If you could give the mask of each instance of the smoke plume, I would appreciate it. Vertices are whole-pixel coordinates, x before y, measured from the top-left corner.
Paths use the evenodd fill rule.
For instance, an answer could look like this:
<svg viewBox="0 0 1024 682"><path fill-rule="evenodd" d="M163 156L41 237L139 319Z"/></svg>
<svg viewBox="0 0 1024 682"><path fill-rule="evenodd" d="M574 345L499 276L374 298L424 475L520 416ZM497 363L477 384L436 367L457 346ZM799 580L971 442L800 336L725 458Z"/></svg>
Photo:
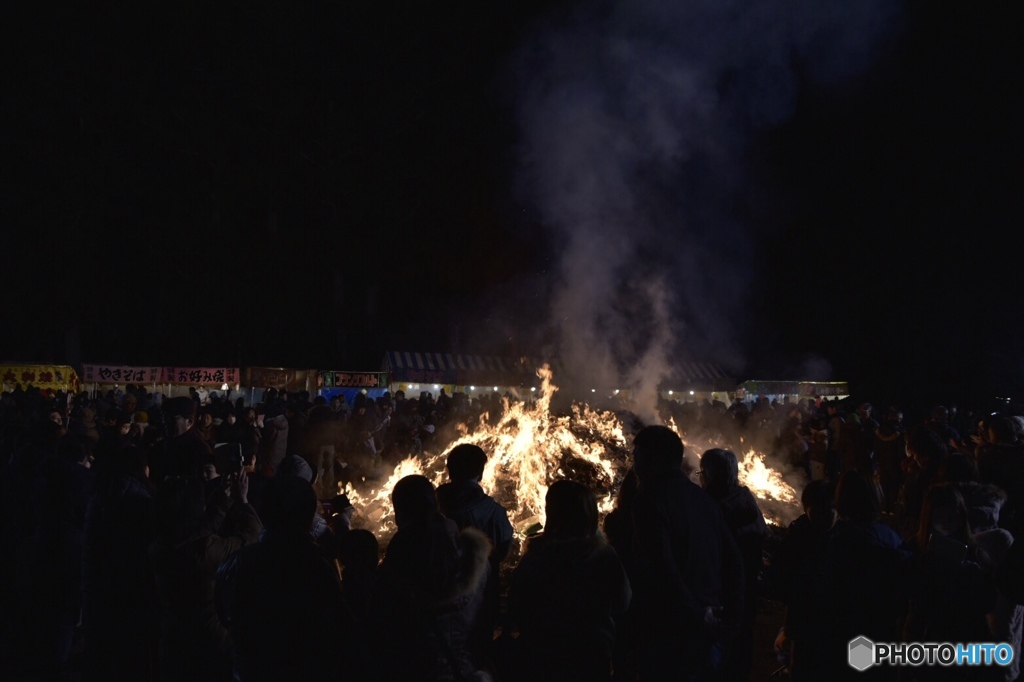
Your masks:
<svg viewBox="0 0 1024 682"><path fill-rule="evenodd" d="M866 69L896 18L897 4L878 0L845 3L700 0L668 3L657 0L625 0L582 3L551 14L535 27L514 58L512 69L519 136L517 154L521 200L534 209L550 233L558 261L551 287L551 315L559 355L569 380L634 390L652 407L658 382L671 375L674 363L692 360L718 363L733 371L742 371L744 343L752 331L744 327L744 309L757 256L745 207L752 182L744 161L752 136L786 122L793 115L802 83L839 84Z"/></svg>

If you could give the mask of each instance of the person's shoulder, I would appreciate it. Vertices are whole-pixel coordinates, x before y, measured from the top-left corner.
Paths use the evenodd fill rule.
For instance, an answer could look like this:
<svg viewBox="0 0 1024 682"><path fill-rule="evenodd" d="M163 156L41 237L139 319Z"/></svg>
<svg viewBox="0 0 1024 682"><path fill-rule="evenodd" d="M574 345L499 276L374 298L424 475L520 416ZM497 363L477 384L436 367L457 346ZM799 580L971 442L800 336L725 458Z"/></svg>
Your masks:
<svg viewBox="0 0 1024 682"><path fill-rule="evenodd" d="M455 494L457 487L455 483L449 481L436 487L436 494L438 498L445 497L445 498L450 497Z"/></svg>
<svg viewBox="0 0 1024 682"><path fill-rule="evenodd" d="M507 516L508 512L508 509L493 497L489 495L484 494L481 501L492 513Z"/></svg>
<svg viewBox="0 0 1024 682"><path fill-rule="evenodd" d="M603 566L621 566L622 562L616 549L609 544L605 538L598 536L591 544L590 561Z"/></svg>
<svg viewBox="0 0 1024 682"><path fill-rule="evenodd" d="M252 544L243 546L226 558L218 572L247 571L253 568L267 552L267 548L265 543L257 542Z"/></svg>

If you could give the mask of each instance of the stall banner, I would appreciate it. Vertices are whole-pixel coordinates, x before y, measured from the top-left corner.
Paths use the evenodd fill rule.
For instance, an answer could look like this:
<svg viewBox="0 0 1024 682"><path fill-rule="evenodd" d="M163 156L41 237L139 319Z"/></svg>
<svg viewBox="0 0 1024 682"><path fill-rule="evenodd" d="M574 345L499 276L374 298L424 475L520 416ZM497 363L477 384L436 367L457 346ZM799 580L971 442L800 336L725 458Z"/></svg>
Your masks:
<svg viewBox="0 0 1024 682"><path fill-rule="evenodd" d="M123 384L132 383L137 384L156 383L160 381L162 376L162 367L136 367L116 365L102 365L86 364L82 366L84 383L114 383Z"/></svg>
<svg viewBox="0 0 1024 682"><path fill-rule="evenodd" d="M220 385L225 384L233 385L239 383L240 372L238 368L231 367L227 368L221 367L212 368L208 367L164 367L161 378L161 383L196 384L213 384Z"/></svg>
<svg viewBox="0 0 1024 682"><path fill-rule="evenodd" d="M388 384L388 372L357 372L323 371L319 373L318 388L333 388L337 387L352 388L386 388Z"/></svg>
<svg viewBox="0 0 1024 682"><path fill-rule="evenodd" d="M77 392L79 388L79 378L72 367L64 365L0 365L0 378L6 390L9 385L12 389L19 384L25 389L30 385L41 389L66 390Z"/></svg>
<svg viewBox="0 0 1024 682"><path fill-rule="evenodd" d="M290 392L308 390L312 389L311 381L316 375L317 370L261 367L247 367L244 371L244 380L241 385L257 388L284 390Z"/></svg>

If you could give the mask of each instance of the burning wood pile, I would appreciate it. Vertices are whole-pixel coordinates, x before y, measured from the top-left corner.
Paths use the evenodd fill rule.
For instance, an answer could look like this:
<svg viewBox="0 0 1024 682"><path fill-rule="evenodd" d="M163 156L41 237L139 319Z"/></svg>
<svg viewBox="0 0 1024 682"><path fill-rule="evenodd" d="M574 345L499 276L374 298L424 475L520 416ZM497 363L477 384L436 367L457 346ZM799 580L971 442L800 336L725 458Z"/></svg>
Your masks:
<svg viewBox="0 0 1024 682"><path fill-rule="evenodd" d="M484 419L473 433L464 432L443 451L401 461L385 481L365 481L360 485L348 484L344 490L357 510L353 525L373 530L384 547L395 531L394 518L390 495L395 483L406 475L422 474L438 485L446 481L445 464L448 452L458 444L471 443L480 446L489 456L482 483L484 489L508 510L519 543L544 523L544 498L550 483L563 478L578 480L594 489L602 517L612 509L617 491L630 465L631 433L625 433L622 418L614 412L594 410L585 405L574 405L571 414L559 416L550 412L551 398L557 390L549 368L545 367L537 372L542 381L539 399L534 403L504 401L502 414L495 419ZM758 499L767 520L776 524L787 523L799 514L798 495L777 470L766 465L764 456L751 450L740 459L740 482L748 487ZM698 457L701 452L716 445L712 443L690 443L681 432L689 457ZM681 431L670 421L669 426Z"/></svg>

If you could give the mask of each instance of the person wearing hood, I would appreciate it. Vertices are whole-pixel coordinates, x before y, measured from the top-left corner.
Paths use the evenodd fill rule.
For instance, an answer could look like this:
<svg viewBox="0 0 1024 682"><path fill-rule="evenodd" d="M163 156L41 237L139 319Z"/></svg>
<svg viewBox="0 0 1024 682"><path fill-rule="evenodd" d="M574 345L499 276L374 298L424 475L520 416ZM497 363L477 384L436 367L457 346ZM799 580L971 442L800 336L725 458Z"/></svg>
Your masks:
<svg viewBox="0 0 1024 682"><path fill-rule="evenodd" d="M379 571L370 612L377 641L391 651L402 651L402 656L381 655L380 679L422 682L440 680L489 680L490 676L476 666L470 640L481 607L491 545L485 535L475 528L458 529L455 523L440 514L433 484L425 476L411 475L398 480L392 492L397 531L387 547Z"/></svg>
<svg viewBox="0 0 1024 682"><path fill-rule="evenodd" d="M284 404L278 400L274 400L267 405L264 414L264 424L259 455L258 470L266 477L272 477L288 453L289 425Z"/></svg>
<svg viewBox="0 0 1024 682"><path fill-rule="evenodd" d="M314 543L309 530L316 512L317 501L312 486L301 475L277 475L267 483L259 510L265 526L258 543L244 548L227 559L218 570L216 592L218 612L231 633L234 679L244 682L256 681L340 679L343 671L361 667L354 658L357 654L349 643L354 640L352 615L345 603L337 571L326 561Z"/></svg>
<svg viewBox="0 0 1024 682"><path fill-rule="evenodd" d="M763 561L763 547L767 532L766 524L755 497L747 487L740 485L738 477L738 460L731 450L715 448L705 451L701 458L701 481L704 488L718 504L722 510L726 523L740 550L743 560L745 583L744 611L739 621L737 634L726 660L725 679L748 679L753 663L753 632L757 606L758 579Z"/></svg>
<svg viewBox="0 0 1024 682"><path fill-rule="evenodd" d="M509 615L519 630L525 679L544 681L579 679L595 681L611 679L612 648L615 636L615 618L626 611L632 596L631 586L618 555L598 531L598 515L596 499L592 491L577 481L561 480L551 484L545 499L546 521L543 533L531 540L525 554L513 573L509 597Z"/></svg>
<svg viewBox="0 0 1024 682"><path fill-rule="evenodd" d="M316 491L317 475L305 458L295 454L291 454L284 458L275 472L275 478L284 476L298 478L310 486L312 490ZM309 531L315 542L322 547L329 548L333 543L333 537L334 533L330 525L325 518L323 508L318 500ZM257 505L261 502L262 497L256 500Z"/></svg>

